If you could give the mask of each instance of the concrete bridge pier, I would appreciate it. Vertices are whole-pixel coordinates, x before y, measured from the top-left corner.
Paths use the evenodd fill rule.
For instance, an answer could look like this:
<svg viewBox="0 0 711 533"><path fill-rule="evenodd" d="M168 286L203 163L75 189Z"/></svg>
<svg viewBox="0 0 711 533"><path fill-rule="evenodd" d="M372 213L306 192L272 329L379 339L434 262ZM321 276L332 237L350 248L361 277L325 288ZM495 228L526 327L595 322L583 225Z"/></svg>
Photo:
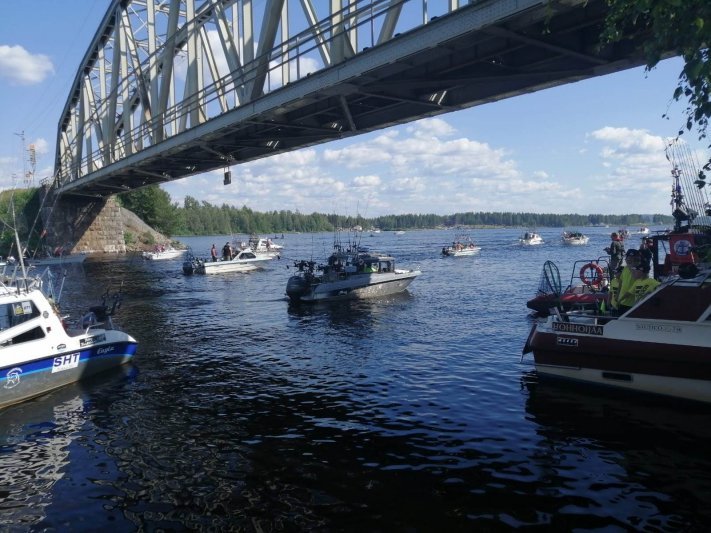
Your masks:
<svg viewBox="0 0 711 533"><path fill-rule="evenodd" d="M68 196L55 197L55 189L44 185L40 190L40 201L42 206L41 217L46 234L43 240L45 244L52 248L63 246L66 252L85 253L99 252L112 253L125 253L124 226L120 206L114 196L99 199Z"/></svg>

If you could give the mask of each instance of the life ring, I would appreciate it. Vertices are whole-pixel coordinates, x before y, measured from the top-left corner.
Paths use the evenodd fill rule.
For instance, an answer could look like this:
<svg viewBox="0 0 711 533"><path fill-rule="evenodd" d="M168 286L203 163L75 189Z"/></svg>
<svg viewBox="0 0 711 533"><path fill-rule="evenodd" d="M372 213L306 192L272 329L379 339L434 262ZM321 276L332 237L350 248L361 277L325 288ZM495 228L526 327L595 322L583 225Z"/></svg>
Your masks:
<svg viewBox="0 0 711 533"><path fill-rule="evenodd" d="M579 272L579 276L582 282L586 285L594 287L599 287L602 283L604 274L602 268L598 264L590 262L582 266ZM591 275L588 278L587 274L589 270Z"/></svg>

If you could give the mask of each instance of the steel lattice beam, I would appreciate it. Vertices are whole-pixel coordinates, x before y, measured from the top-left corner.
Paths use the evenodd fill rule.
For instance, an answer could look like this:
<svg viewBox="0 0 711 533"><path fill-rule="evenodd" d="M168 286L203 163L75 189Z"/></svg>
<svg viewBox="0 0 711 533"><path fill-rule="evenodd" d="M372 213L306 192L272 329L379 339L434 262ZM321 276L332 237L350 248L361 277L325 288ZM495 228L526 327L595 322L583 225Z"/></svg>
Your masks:
<svg viewBox="0 0 711 533"><path fill-rule="evenodd" d="M114 0L92 41L77 74L59 124L55 170L60 193L96 195L166 181L342 137L640 65L639 44L631 40L616 47L600 48L598 36L607 6L602 0L235 0Z"/></svg>

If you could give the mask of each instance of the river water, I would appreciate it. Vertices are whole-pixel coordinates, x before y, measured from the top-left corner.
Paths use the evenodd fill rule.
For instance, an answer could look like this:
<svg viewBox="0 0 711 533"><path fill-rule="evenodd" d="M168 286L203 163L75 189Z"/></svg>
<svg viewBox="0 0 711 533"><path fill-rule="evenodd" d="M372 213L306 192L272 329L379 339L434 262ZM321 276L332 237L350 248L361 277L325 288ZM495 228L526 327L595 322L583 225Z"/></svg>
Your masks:
<svg viewBox="0 0 711 533"><path fill-rule="evenodd" d="M283 295L293 259L325 259L332 245L332 234L285 235L283 257L260 272L207 276L184 276L180 260L151 262L128 256L93 258L66 271L62 309L78 313L85 297L93 304L107 288L114 290L123 282L124 302L116 320L141 343L132 365L0 412L0 529L66 531L198 530L298 531L477 531L531 526L546 530L709 530L711 526L711 431L709 408L537 380L530 355L520 362L521 350L532 324L525 305L537 287L543 261L555 260L566 285L575 260L599 257L609 241L609 228L585 229L592 239L586 248L560 245L560 229L541 230L546 244L525 249L514 244L521 230L476 230L469 234L483 249L477 257L441 258L440 249L454 239L453 231L364 234L363 245L395 255L401 268L420 268L423 273L405 293L381 300L302 307L291 306ZM228 237L180 238L198 254L207 255L212 242L220 249Z"/></svg>

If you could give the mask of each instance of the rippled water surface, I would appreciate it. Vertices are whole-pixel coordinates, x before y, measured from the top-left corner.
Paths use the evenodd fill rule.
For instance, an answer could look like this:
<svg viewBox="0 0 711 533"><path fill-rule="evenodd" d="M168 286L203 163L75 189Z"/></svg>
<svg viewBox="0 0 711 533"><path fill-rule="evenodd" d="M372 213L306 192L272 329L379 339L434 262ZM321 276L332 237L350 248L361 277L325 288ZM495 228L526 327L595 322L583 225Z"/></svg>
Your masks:
<svg viewBox="0 0 711 533"><path fill-rule="evenodd" d="M325 259L332 243L332 234L285 235L283 257L261 272L184 277L179 261L150 262L130 257L92 259L67 271L62 302L64 311L79 311L83 297L94 303L105 289L123 284L125 299L117 321L141 343L132 365L0 412L0 528L13 530L110 531L200 529L262 531L356 530L361 531L454 531L536 526L542 529L671 530L708 530L711 526L711 409L538 381L529 357L520 362L521 350L532 323L524 303L536 290L543 261L556 260L566 285L575 259L597 258L608 243L609 229L595 229L587 247L563 247L559 242L560 230L542 230L546 245L524 249L514 244L520 230L479 230L470 234L483 249L477 257L440 258L441 247L453 241L452 231L364 234L363 244L396 256L400 267L418 267L424 272L405 293L380 300L304 307L291 307L283 295L292 259ZM213 242L220 248L226 237L180 239L205 256Z"/></svg>

